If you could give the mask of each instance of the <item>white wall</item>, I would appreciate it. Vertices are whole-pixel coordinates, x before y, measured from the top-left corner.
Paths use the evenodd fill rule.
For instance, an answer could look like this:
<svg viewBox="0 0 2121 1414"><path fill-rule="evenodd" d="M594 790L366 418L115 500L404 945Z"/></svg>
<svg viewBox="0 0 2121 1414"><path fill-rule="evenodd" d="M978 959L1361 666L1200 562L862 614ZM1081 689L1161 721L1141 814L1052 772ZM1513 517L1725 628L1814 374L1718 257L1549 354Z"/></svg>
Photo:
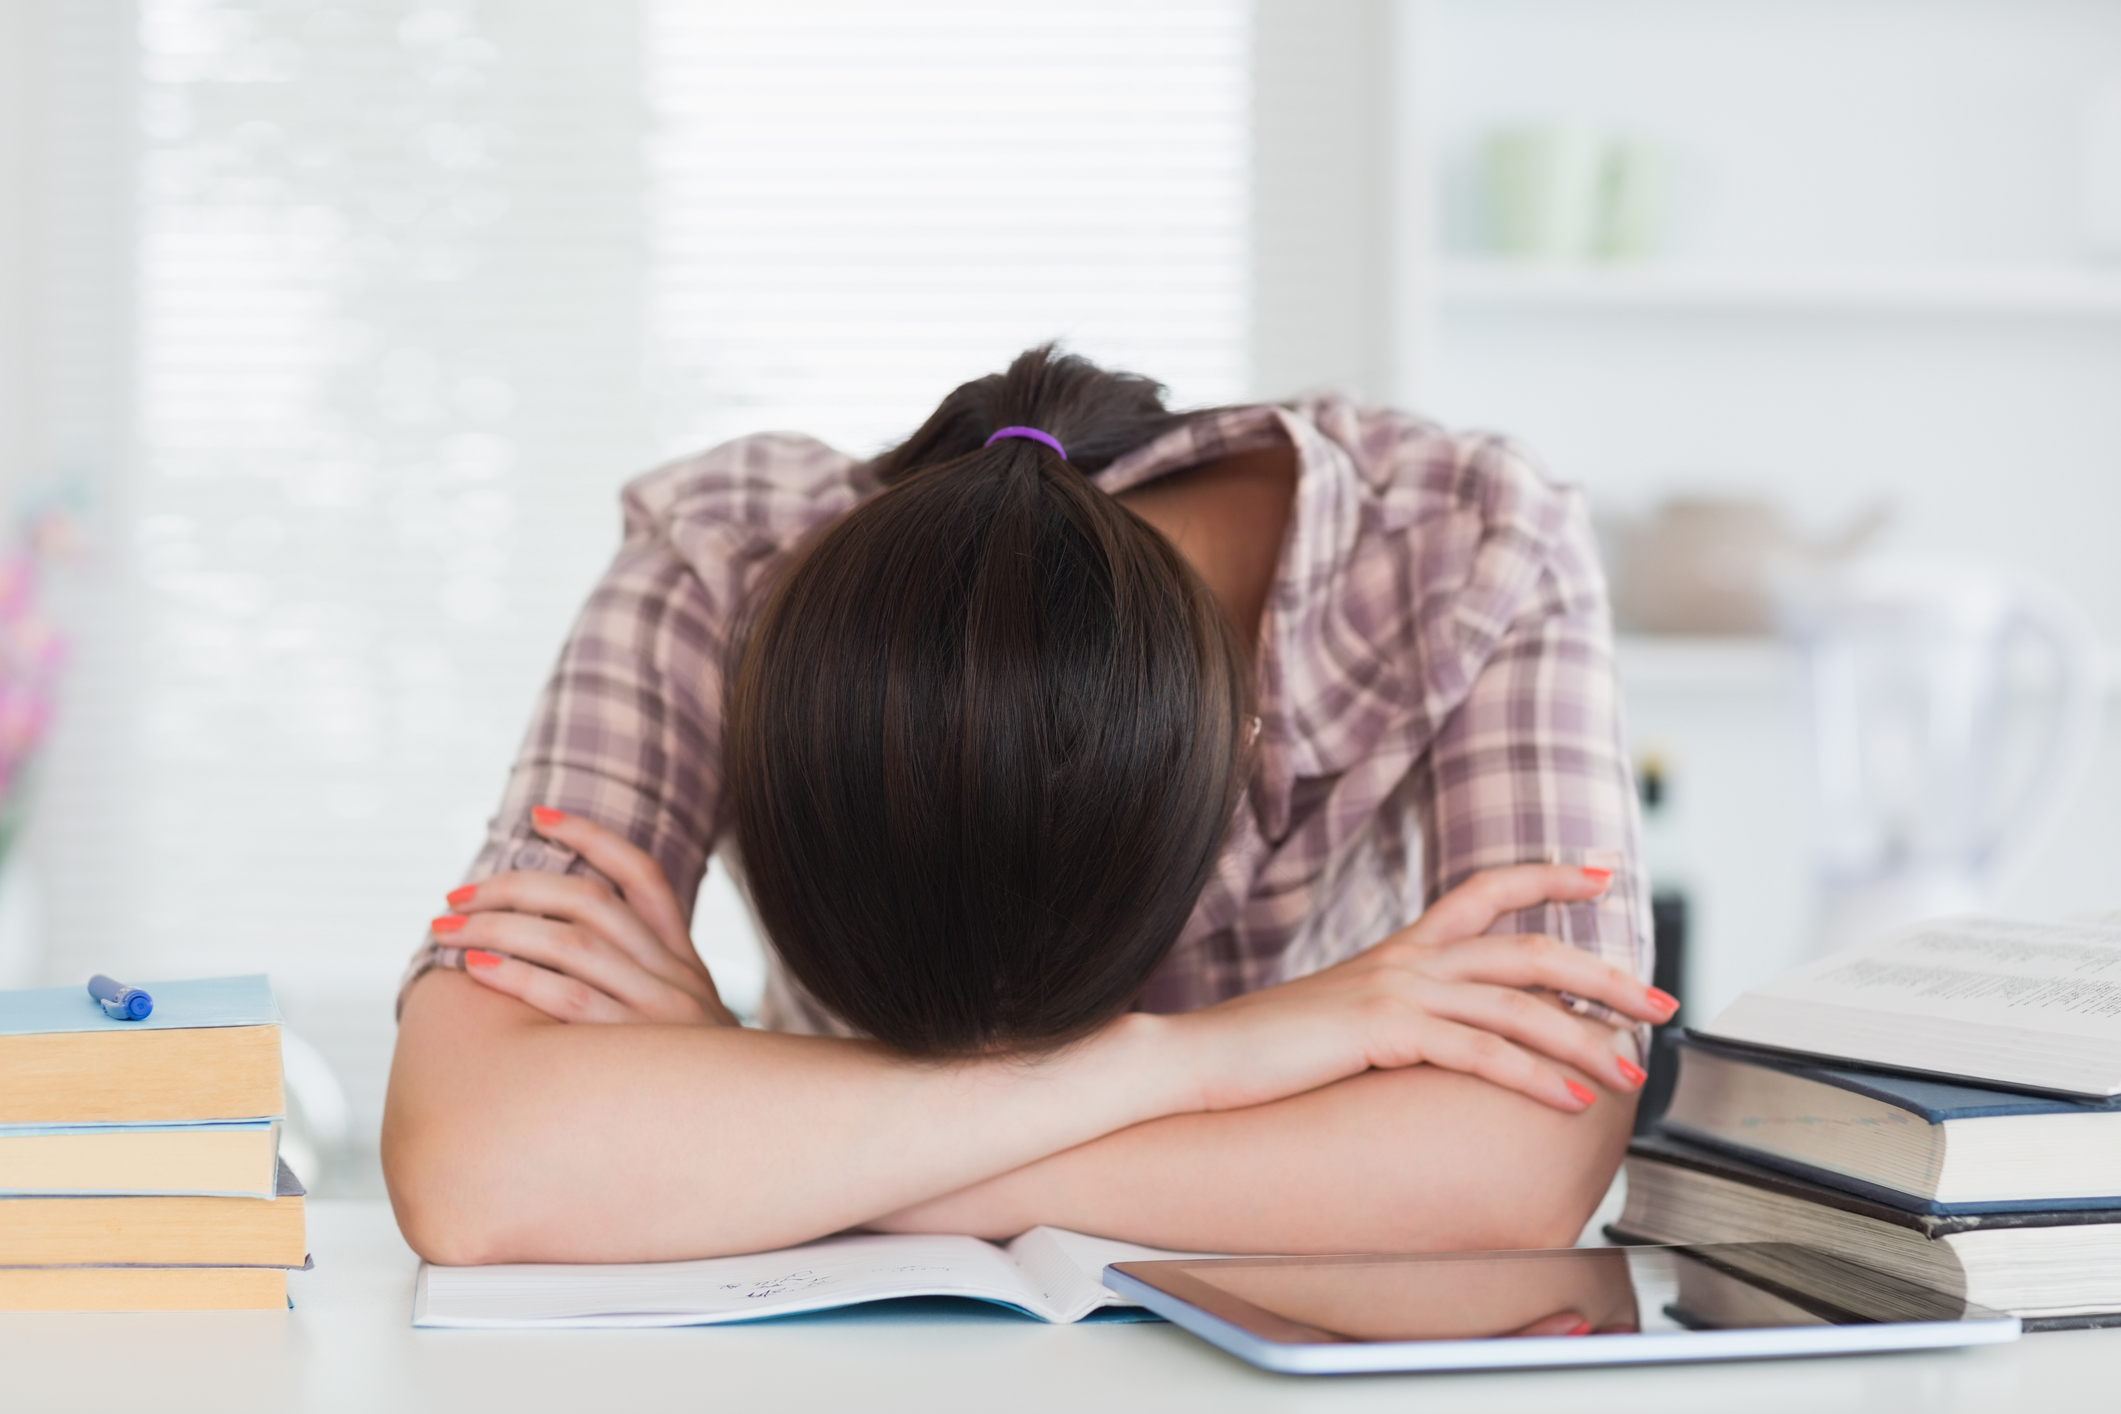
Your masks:
<svg viewBox="0 0 2121 1414"><path fill-rule="evenodd" d="M1338 388L1381 400L1403 400L1418 374L1425 271L1419 257L1430 216L1427 149L1414 82L1425 7L1417 0L1253 0L1252 15L1251 393L1270 400L1320 388Z"/></svg>

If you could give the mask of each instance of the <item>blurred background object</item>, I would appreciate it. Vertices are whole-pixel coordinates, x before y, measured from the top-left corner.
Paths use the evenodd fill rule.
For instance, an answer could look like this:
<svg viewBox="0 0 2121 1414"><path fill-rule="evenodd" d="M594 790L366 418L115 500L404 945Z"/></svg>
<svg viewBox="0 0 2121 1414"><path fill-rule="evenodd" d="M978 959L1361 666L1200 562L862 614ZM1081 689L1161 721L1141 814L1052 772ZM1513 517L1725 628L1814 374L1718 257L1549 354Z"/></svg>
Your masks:
<svg viewBox="0 0 2121 1414"><path fill-rule="evenodd" d="M1684 1001L1688 995L1687 961L1691 946L1692 885L1683 817L1675 813L1669 761L1661 749L1646 749L1635 762L1641 819L1644 859L1652 884L1651 911L1654 948L1653 985L1682 1001L1678 1010L1651 1033L1650 1079L1639 1096L1634 1132L1649 1133L1668 1105L1678 1073L1669 1049L1693 1018Z"/></svg>
<svg viewBox="0 0 2121 1414"><path fill-rule="evenodd" d="M340 1166L351 1158L357 1163L363 1156L355 1148L352 1110L338 1076L326 1057L299 1032L282 1027L281 1050L288 1113L280 1139L280 1153L308 1188L347 1194L352 1185L341 1181Z"/></svg>
<svg viewBox="0 0 2121 1414"><path fill-rule="evenodd" d="M1890 521L1890 508L1880 505L1860 514L1849 524L1826 536L1805 536L1792 527L1775 504L1747 499L1680 498L1666 501L1643 521L1608 521L1605 536L1616 630L1623 632L1712 635L1763 635L1777 630L1779 593L1791 582L1828 572L1864 548Z"/></svg>
<svg viewBox="0 0 2121 1414"><path fill-rule="evenodd" d="M1787 624L1804 654L1813 712L1813 745L1819 785L1820 951L1833 949L1924 918L1990 910L2047 838L2084 779L2099 746L2108 690L2098 641L2084 612L2049 585L1969 560L1881 558L1849 565L1788 587Z"/></svg>
<svg viewBox="0 0 2121 1414"><path fill-rule="evenodd" d="M48 549L66 540L65 520L54 512L33 519L28 533L0 555L0 987L27 986L37 974L38 921L34 915L33 887L17 863L17 846L33 797L38 756L51 719L64 652L63 641L45 616L39 600L40 566Z"/></svg>
<svg viewBox="0 0 2121 1414"><path fill-rule="evenodd" d="M1484 176L1492 247L1498 254L1533 259L1566 260L1589 258L1594 252L1600 219L1605 149L1597 132L1586 124L1559 122L1500 129L1486 140Z"/></svg>
<svg viewBox="0 0 2121 1414"><path fill-rule="evenodd" d="M0 0L0 512L60 504L79 516L82 552L46 569L41 598L71 650L26 823L0 866L0 962L31 982L264 970L337 1093L288 1074L326 1191L371 1192L397 974L420 928L474 849L550 655L617 537L616 487L651 463L745 431L800 427L862 454L912 425L947 387L1046 337L1168 379L1181 402L1210 403L1332 386L1517 437L1588 496L1611 535L1624 704L1643 772L1662 933L1684 899L1682 997L1695 1016L1813 953L1837 878L1829 800L1874 843L1930 799L1824 763L1813 649L1845 632L1776 632L1769 594L1786 573L1879 555L1924 556L2052 583L2090 618L2086 663L2120 641L2121 269L2111 259L2121 7L2075 0L1041 0L526 3L445 0ZM1995 752L1948 754L1909 705L1903 781L1978 779L1992 809L1935 808L1993 908L2038 917L2120 904L2121 748L2110 731L2036 822L1982 831L2037 773L2032 741L2060 708L2107 718L2115 703L2018 634L1959 654L2006 726L1961 735ZM694 929L732 1002L755 1000L761 961L742 901L714 869ZM1934 636L1909 622L1861 659L1867 741L1926 678Z"/></svg>
<svg viewBox="0 0 2121 1414"><path fill-rule="evenodd" d="M1501 128L1485 141L1483 171L1490 248L1500 256L1555 261L1640 259L1655 254L1665 233L1673 159L1664 144L1643 137L1607 134L1590 123L1564 120Z"/></svg>

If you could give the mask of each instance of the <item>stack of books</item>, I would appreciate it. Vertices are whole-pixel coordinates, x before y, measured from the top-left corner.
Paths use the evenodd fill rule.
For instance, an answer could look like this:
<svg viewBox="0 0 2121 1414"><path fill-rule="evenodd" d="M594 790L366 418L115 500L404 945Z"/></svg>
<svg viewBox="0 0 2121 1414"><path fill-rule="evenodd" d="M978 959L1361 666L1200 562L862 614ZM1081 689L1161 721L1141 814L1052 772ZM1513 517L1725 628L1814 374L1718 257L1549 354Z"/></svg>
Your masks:
<svg viewBox="0 0 2121 1414"><path fill-rule="evenodd" d="M307 1266L303 1189L276 1154L283 1102L279 1015L266 977L253 976L143 984L154 1001L151 1015L140 1021L111 1019L82 987L0 992L0 1310L128 1311L194 1309L286 1309L286 1270Z"/></svg>
<svg viewBox="0 0 2121 1414"><path fill-rule="evenodd" d="M1681 1040L1674 1097L1658 1129L1633 1143L1626 1162L1628 1201L1611 1234L1621 1240L1673 1243L1776 1242L1827 1252L1970 1304L2018 1314L2030 1329L2121 1324L2121 928L1964 918L1919 925L1828 958L1747 993L1712 1022Z"/></svg>

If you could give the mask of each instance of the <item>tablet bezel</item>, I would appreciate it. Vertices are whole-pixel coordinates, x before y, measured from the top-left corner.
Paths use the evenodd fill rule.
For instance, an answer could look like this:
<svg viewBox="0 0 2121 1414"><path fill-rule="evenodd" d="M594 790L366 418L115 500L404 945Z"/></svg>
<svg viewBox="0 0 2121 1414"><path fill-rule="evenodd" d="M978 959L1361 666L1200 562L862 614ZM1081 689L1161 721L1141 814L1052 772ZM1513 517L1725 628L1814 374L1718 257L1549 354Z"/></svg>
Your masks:
<svg viewBox="0 0 2121 1414"><path fill-rule="evenodd" d="M1360 1342L1277 1315L1196 1278L1193 1271L1215 1264L1324 1266L1382 1261L1521 1259L1533 1253L1519 1252L1198 1259L1114 1263L1104 1270L1108 1288L1255 1366L1277 1372L1303 1374L1466 1371L1674 1363L1935 1349L2011 1342L2022 1332L2018 1317L1990 1312L1937 1321L1880 1322L1574 1336ZM1636 1249L1661 1250L1714 1260L1719 1244Z"/></svg>

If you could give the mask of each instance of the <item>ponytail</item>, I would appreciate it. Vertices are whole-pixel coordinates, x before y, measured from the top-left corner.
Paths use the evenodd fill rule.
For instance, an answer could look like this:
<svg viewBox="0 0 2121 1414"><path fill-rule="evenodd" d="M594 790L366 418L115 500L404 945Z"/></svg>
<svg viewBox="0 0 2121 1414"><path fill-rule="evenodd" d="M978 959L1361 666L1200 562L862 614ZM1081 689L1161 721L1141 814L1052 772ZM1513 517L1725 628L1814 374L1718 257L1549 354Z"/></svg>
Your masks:
<svg viewBox="0 0 2121 1414"><path fill-rule="evenodd" d="M890 485L915 472L986 450L989 437L1006 426L1023 426L1043 431L1065 447L1067 464L1085 475L1100 472L1121 456L1144 445L1186 420L1166 409L1162 384L1137 374L1108 371L1079 356L1059 353L1049 344L1026 351L1006 371L966 382L953 391L907 441L877 459L872 468L881 483Z"/></svg>
<svg viewBox="0 0 2121 1414"><path fill-rule="evenodd" d="M909 1055L1043 1049L1083 1035L1130 1006L1177 938L1213 868L1247 778L1248 662L1223 609L1171 544L1087 478L1177 424L1156 383L1039 347L1001 373L960 385L907 441L873 463L884 489L825 530L777 576L735 652L724 726L724 775L732 830L768 941L799 985L854 1027ZM992 439L1009 427L1046 434Z"/></svg>

